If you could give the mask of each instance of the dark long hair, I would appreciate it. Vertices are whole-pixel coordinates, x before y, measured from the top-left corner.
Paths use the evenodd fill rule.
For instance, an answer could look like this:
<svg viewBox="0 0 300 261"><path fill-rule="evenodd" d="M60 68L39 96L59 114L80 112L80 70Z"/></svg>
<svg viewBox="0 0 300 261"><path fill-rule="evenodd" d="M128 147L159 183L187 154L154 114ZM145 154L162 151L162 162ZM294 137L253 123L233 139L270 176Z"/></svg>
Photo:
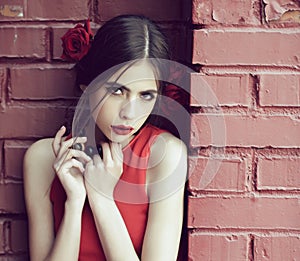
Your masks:
<svg viewBox="0 0 300 261"><path fill-rule="evenodd" d="M167 39L158 26L152 21L144 16L134 15L122 15L114 18L105 23L97 32L92 43L91 48L86 56L79 62L75 66L77 73L77 84L87 85L100 74L112 67L125 62L146 58L171 59Z"/></svg>

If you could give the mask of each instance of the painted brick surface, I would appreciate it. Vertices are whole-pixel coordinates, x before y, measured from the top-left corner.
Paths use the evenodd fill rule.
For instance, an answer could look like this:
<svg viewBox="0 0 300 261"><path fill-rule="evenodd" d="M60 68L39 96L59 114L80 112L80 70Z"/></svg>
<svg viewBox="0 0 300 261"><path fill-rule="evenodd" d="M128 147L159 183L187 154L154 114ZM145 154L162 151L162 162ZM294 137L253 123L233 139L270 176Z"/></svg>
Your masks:
<svg viewBox="0 0 300 261"><path fill-rule="evenodd" d="M257 172L257 185L258 189L263 190L299 190L300 184L300 158L298 157L283 158L276 156L278 157L260 158L258 159Z"/></svg>
<svg viewBox="0 0 300 261"><path fill-rule="evenodd" d="M264 4L265 4L264 9L266 17L266 21L270 23L299 23L300 21L299 15L300 13L300 5L299 1L295 0L263 0Z"/></svg>
<svg viewBox="0 0 300 261"><path fill-rule="evenodd" d="M2 0L0 3L0 20L15 20L24 19L25 13L24 15L25 9L24 1L20 0Z"/></svg>
<svg viewBox="0 0 300 261"><path fill-rule="evenodd" d="M7 72L6 68L0 68L0 103L1 105L4 97L4 90L6 89L7 81Z"/></svg>
<svg viewBox="0 0 300 261"><path fill-rule="evenodd" d="M2 221L0 221L0 237L2 240L1 239L0 250L0 254L6 253L5 252L5 244L3 238L4 240L5 231L4 222Z"/></svg>
<svg viewBox="0 0 300 261"><path fill-rule="evenodd" d="M21 183L16 184L12 183L7 183L9 184L0 184L0 212L3 213L11 213L16 214L25 213L25 207L23 194L23 187Z"/></svg>
<svg viewBox="0 0 300 261"><path fill-rule="evenodd" d="M254 245L255 253L254 251L255 260L263 260L261 261L268 260L276 261L289 260L298 260L300 256L300 237L291 235L289 236L259 237L255 237Z"/></svg>
<svg viewBox="0 0 300 261"><path fill-rule="evenodd" d="M192 197L189 198L188 209L188 227L195 228L228 229L232 228L247 229L269 229L271 230L282 229L291 230L289 229L300 230L300 225L299 219L300 211L300 203L298 197L281 198L283 197L263 197L259 196L245 197L237 197L231 196L215 197L208 196L200 198Z"/></svg>
<svg viewBox="0 0 300 261"><path fill-rule="evenodd" d="M193 73L191 76L191 106L210 106L214 105L223 106L243 106L248 107L251 103L251 98L250 79L249 75L204 75Z"/></svg>
<svg viewBox="0 0 300 261"><path fill-rule="evenodd" d="M251 116L225 114L219 113L221 114L194 114L192 117L192 133L191 142L192 146L207 146L212 145L221 146L225 145L228 146L249 147L253 146L258 147L264 147L269 146L285 148L287 147L296 148L300 146L300 122L297 116L292 115L288 116L263 115ZM224 134L225 139L222 138Z"/></svg>
<svg viewBox="0 0 300 261"><path fill-rule="evenodd" d="M299 1L287 0L250 0L240 1L192 0L193 38L192 61L197 71L191 75L191 138L190 143L192 155L189 161L190 173L187 223L189 244L188 260L244 260L249 261L276 260L300 260L299 248L300 228L299 196L300 186L299 164L300 148L299 74L300 56L299 18L300 10ZM216 149L216 154L208 154ZM232 236L233 240L228 240L228 236Z"/></svg>
<svg viewBox="0 0 300 261"><path fill-rule="evenodd" d="M28 247L28 239L27 241L28 235L28 231L27 229L28 225L26 221L24 220L15 220L17 221L12 221L10 227L10 246L12 251L15 252L23 252L27 251Z"/></svg>
<svg viewBox="0 0 300 261"><path fill-rule="evenodd" d="M13 57L18 58L22 57L35 58L46 58L46 52L47 32L44 26L40 27L10 27L12 26L6 27L2 26L0 29L0 39L5 39L5 41L1 41L0 50L0 57Z"/></svg>
<svg viewBox="0 0 300 261"><path fill-rule="evenodd" d="M285 74L281 75L275 74L269 74L267 75L259 75L259 101L261 106L284 106L286 107L291 106L295 106L300 107L300 74L288 74L290 75Z"/></svg>
<svg viewBox="0 0 300 261"><path fill-rule="evenodd" d="M19 180L23 180L23 159L25 152L32 143L33 142L29 142L14 140L13 141L7 140L4 144L4 160L6 164L5 163L4 174L5 178L11 178ZM14 161L11 160L14 159Z"/></svg>
<svg viewBox="0 0 300 261"><path fill-rule="evenodd" d="M189 253L188 260L193 261L206 260L217 261L222 260L226 261L239 260L247 260L248 254L248 238L243 235L235 235L235 234L224 236L201 234L193 234L190 236ZM207 251L207 249L213 249L213 251Z"/></svg>
<svg viewBox="0 0 300 261"><path fill-rule="evenodd" d="M53 136L61 125L65 122L65 118L67 113L66 108L63 108L63 106L51 106L53 107L43 105L43 107L34 106L30 107L11 107L4 112L6 113L0 113L0 122L5 122L5 124L1 124L0 129L0 138L9 138L28 137L32 138ZM18 124L18 128L16 128L16 121Z"/></svg>
<svg viewBox="0 0 300 261"><path fill-rule="evenodd" d="M37 68L19 67L15 67L10 70L11 78L11 88L10 97L13 99L28 99L41 100L48 99L67 98L71 98L76 96L75 79L75 75L74 71L67 67L58 68L42 65L38 65Z"/></svg>
<svg viewBox="0 0 300 261"><path fill-rule="evenodd" d="M208 65L253 65L262 66L260 65L295 66L300 64L300 52L299 48L300 42L300 33L299 29L288 29L280 31L274 30L270 30L266 31L262 30L252 30L230 29L226 31L219 29L203 29L194 31L193 62Z"/></svg>
<svg viewBox="0 0 300 261"><path fill-rule="evenodd" d="M193 3L193 14L192 18L194 24L217 24L215 23L224 24L260 25L260 10L259 1L255 0L234 1L222 0L194 0Z"/></svg>
<svg viewBox="0 0 300 261"><path fill-rule="evenodd" d="M48 0L34 1L36 0L27 0L27 16L29 19L40 20L48 19L51 20L70 20L68 19L77 20L86 19L89 15L89 11L88 2L79 0L70 1Z"/></svg>
<svg viewBox="0 0 300 261"><path fill-rule="evenodd" d="M189 188L191 190L223 191L242 192L246 190L248 186L247 182L248 170L249 159L237 157L231 158L223 158L218 159L207 157L190 157Z"/></svg>

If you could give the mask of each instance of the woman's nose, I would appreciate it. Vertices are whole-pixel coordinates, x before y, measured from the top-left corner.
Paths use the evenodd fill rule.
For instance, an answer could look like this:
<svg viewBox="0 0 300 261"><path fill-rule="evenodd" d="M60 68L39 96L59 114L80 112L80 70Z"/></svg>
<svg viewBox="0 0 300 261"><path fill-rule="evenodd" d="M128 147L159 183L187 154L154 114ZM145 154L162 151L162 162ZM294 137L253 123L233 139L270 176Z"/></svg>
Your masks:
<svg viewBox="0 0 300 261"><path fill-rule="evenodd" d="M120 113L120 117L123 119L134 119L138 113L137 103L135 99L133 99L129 101L128 100L124 102L125 103L121 106Z"/></svg>

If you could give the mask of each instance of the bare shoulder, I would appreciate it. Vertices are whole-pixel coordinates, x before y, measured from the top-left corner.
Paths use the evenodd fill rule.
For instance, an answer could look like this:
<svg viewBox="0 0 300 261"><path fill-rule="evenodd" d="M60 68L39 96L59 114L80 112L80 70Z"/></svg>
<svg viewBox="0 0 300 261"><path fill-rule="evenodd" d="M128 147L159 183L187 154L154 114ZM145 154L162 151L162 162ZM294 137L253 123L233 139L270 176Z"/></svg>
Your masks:
<svg viewBox="0 0 300 261"><path fill-rule="evenodd" d="M179 139L171 134L166 132L159 135L151 147L151 152L149 160L149 169L153 170L152 176L159 179L163 178L167 175L169 175L177 169L180 168L185 168L187 160L187 150L186 146L183 141Z"/></svg>
<svg viewBox="0 0 300 261"><path fill-rule="evenodd" d="M53 139L49 138L50 139L43 139L36 142L31 145L25 154L23 168L24 166L24 179L25 193L34 194L36 197L40 193L44 194L47 193L55 175L52 165L55 158L52 148L52 143Z"/></svg>
<svg viewBox="0 0 300 261"><path fill-rule="evenodd" d="M47 139L42 139L37 141L30 146L26 152L25 156L25 160L28 161L30 161L36 159L42 159L45 157L54 156L52 149L52 144L53 138L45 138Z"/></svg>

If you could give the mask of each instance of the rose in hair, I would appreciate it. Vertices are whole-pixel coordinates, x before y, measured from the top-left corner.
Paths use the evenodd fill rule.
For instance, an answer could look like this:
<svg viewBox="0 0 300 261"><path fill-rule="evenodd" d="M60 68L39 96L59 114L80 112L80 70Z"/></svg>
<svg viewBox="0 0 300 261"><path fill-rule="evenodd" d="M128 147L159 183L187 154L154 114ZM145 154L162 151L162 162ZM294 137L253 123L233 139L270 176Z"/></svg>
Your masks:
<svg viewBox="0 0 300 261"><path fill-rule="evenodd" d="M90 22L88 19L84 25L80 24L78 24L73 28L69 29L61 39L62 41L63 52L61 56L62 59L72 62L76 62L82 59L88 52L91 46L91 43L93 38L93 34L90 27Z"/></svg>

